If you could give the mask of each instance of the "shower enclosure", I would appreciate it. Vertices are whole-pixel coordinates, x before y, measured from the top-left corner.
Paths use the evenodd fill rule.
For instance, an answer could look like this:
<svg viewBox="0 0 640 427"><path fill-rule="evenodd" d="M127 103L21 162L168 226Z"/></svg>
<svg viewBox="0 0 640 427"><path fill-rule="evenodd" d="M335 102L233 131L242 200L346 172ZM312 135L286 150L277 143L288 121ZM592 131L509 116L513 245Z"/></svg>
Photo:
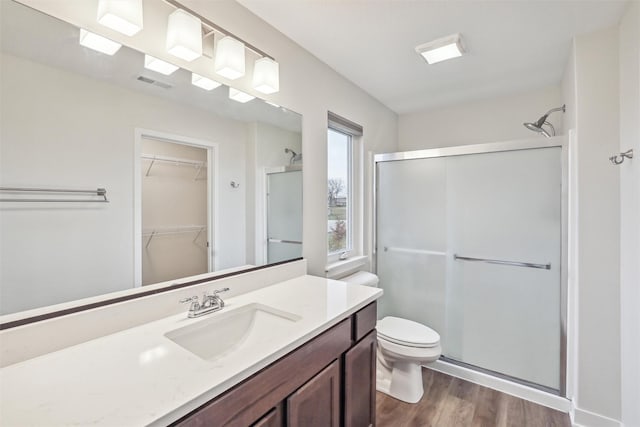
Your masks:
<svg viewBox="0 0 640 427"><path fill-rule="evenodd" d="M566 293L566 190L566 146L564 137L375 155L376 209L376 270L385 293L380 302L380 316L394 315L423 323L440 333L444 361L482 371L564 396Z"/></svg>

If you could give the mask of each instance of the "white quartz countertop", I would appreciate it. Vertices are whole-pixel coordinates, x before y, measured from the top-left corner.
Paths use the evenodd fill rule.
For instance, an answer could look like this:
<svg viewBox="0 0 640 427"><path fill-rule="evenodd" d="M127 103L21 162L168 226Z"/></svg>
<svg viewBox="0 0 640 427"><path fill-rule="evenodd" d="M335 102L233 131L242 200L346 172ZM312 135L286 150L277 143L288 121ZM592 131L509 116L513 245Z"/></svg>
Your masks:
<svg viewBox="0 0 640 427"><path fill-rule="evenodd" d="M302 276L297 278L228 299L224 310L193 319L188 319L186 305L184 313L172 316L8 366L0 370L0 426L130 426L165 425L176 420L255 373L380 297L381 289L346 284L342 282L310 276ZM258 303L299 316L299 320L274 334L249 351L235 350L229 355L210 360L204 360L165 337L166 333L194 323L206 321L229 311L253 303Z"/></svg>

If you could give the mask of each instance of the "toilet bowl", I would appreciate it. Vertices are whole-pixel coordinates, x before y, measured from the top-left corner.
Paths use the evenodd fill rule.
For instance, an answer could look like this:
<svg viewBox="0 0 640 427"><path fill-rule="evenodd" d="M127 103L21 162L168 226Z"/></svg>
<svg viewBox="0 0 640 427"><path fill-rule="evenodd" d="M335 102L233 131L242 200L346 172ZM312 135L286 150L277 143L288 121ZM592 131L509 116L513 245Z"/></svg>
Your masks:
<svg viewBox="0 0 640 427"><path fill-rule="evenodd" d="M405 319L391 316L387 316L377 322L376 326L378 343L377 350L377 370L376 389L397 399L410 403L416 403L421 399L424 393L422 379L421 365L437 360L441 355L440 337L437 332L420 323ZM353 284L377 287L379 278L374 274L366 272L359 272L340 280Z"/></svg>

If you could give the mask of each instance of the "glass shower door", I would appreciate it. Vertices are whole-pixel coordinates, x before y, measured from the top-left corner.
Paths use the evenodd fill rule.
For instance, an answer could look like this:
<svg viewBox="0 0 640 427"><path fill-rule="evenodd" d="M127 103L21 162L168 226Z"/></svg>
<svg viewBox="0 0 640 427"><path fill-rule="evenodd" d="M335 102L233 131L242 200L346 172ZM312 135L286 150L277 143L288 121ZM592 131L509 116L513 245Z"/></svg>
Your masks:
<svg viewBox="0 0 640 427"><path fill-rule="evenodd" d="M560 147L450 157L447 163L447 211L449 222L447 233L447 295L446 299L447 325L447 357L553 389L559 390L560 340L561 177Z"/></svg>
<svg viewBox="0 0 640 427"><path fill-rule="evenodd" d="M267 174L267 262L272 263L302 257L302 170L296 170L292 171L276 172Z"/></svg>
<svg viewBox="0 0 640 427"><path fill-rule="evenodd" d="M561 218L561 147L544 148L382 162L377 162L377 271L385 294L381 301L380 314L400 316L423 323L440 332L444 358L491 371L554 390L560 390Z"/></svg>

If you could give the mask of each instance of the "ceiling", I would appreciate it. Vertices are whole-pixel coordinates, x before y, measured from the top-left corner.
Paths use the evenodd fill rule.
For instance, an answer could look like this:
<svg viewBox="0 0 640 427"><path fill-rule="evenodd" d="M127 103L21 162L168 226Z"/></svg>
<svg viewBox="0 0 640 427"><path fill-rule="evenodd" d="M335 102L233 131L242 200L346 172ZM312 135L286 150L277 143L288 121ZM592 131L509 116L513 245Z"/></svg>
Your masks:
<svg viewBox="0 0 640 427"><path fill-rule="evenodd" d="M560 83L570 49L571 37L616 25L623 14L627 2L622 0L602 0L594 1L572 0L563 1L521 0L489 1L367 0L237 0L243 5L341 74L400 115L456 103L528 91ZM415 46L457 32L461 32L468 53L461 58L429 66L414 50Z"/></svg>

